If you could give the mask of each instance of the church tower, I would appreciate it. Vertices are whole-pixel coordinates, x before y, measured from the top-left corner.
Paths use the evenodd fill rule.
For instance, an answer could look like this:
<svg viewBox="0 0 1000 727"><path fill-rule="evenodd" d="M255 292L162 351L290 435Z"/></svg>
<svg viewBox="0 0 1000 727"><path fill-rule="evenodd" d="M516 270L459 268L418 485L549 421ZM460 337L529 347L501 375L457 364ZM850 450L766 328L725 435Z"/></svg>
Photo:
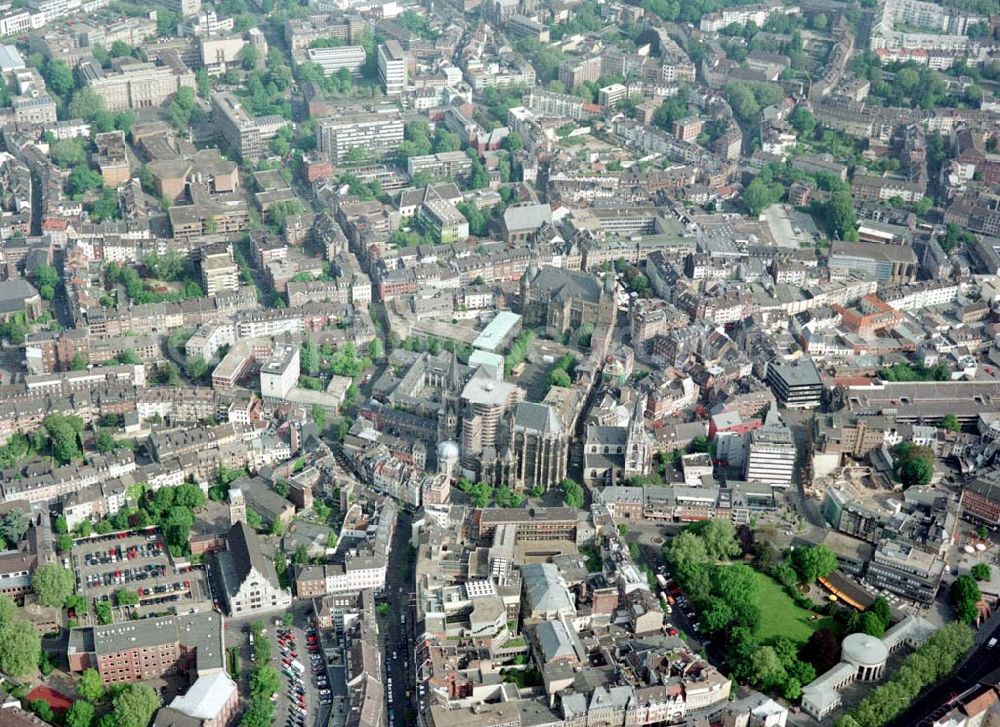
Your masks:
<svg viewBox="0 0 1000 727"><path fill-rule="evenodd" d="M459 369L459 364L456 354L452 351L448 372L442 388L442 407L438 415L438 442L456 440L458 436L459 426L460 398L464 385L464 378Z"/></svg>
<svg viewBox="0 0 1000 727"><path fill-rule="evenodd" d="M244 496L242 492L239 488L234 488L229 491L230 524L234 525L239 522L247 523L247 508Z"/></svg>
<svg viewBox="0 0 1000 727"><path fill-rule="evenodd" d="M624 473L625 479L649 474L651 460L651 449L649 437L644 424L644 399L640 396L635 403L626 436L626 451Z"/></svg>

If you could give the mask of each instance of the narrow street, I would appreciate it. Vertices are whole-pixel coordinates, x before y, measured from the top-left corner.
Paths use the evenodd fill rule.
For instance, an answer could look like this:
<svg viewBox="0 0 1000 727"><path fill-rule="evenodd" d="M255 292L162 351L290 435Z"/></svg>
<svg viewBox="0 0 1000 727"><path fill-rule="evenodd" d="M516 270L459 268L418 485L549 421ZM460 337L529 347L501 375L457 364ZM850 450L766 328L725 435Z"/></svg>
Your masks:
<svg viewBox="0 0 1000 727"><path fill-rule="evenodd" d="M393 537L392 546L392 562L395 566L388 570L384 597L389 606L388 612L380 619L380 635L383 640L383 651L386 669L386 693L389 700L388 723L391 727L412 723L415 719L416 711L414 707L415 694L414 661L414 625L415 603L414 554L410 545L412 518L408 512L401 510Z"/></svg>

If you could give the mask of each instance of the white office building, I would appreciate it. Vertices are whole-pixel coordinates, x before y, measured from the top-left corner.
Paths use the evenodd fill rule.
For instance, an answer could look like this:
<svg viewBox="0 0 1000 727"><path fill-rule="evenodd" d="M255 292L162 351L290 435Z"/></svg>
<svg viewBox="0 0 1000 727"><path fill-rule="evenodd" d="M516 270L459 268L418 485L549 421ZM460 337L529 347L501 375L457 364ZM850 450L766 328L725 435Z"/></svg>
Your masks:
<svg viewBox="0 0 1000 727"><path fill-rule="evenodd" d="M744 479L753 482L761 482L777 487L788 487L791 483L795 467L797 451L791 432L778 415L776 408L772 406L769 411L761 428L750 433L750 443L748 449Z"/></svg>
<svg viewBox="0 0 1000 727"><path fill-rule="evenodd" d="M261 393L264 398L284 399L297 382L300 374L300 353L297 346L281 346L276 349L272 357L262 368L260 373Z"/></svg>
<svg viewBox="0 0 1000 727"><path fill-rule="evenodd" d="M354 76L359 75L366 60L366 54L363 48L359 46L340 46L342 47L319 48L310 48L306 51L309 62L317 64L323 69L324 75L330 76L335 74L344 68Z"/></svg>
<svg viewBox="0 0 1000 727"><path fill-rule="evenodd" d="M378 47L377 54L379 77L386 95L400 95L406 90L408 82L407 63L405 54L399 42L395 40L390 40Z"/></svg>

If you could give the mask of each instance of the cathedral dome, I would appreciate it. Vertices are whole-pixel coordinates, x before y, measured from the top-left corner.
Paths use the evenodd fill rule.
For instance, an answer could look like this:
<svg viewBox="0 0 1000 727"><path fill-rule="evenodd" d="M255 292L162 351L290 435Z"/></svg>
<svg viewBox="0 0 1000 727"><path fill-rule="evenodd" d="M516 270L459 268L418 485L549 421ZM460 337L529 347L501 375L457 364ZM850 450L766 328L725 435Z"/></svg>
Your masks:
<svg viewBox="0 0 1000 727"><path fill-rule="evenodd" d="M460 455L459 446L456 442L450 440L439 442L437 449L438 461L457 461Z"/></svg>

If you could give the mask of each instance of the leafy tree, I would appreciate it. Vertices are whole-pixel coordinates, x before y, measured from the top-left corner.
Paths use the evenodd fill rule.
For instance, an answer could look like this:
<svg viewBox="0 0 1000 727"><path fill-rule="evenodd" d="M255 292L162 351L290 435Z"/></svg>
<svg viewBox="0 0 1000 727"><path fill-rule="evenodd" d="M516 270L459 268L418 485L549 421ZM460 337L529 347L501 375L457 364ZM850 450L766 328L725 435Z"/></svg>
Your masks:
<svg viewBox="0 0 1000 727"><path fill-rule="evenodd" d="M905 488L913 486L924 486L930 483L935 471L935 455L930 448L916 445L912 442L902 442L893 449L895 475Z"/></svg>
<svg viewBox="0 0 1000 727"><path fill-rule="evenodd" d="M481 237L488 235L488 217L472 202L464 201L457 204L456 206L460 213L466 218L469 223L469 229L472 236Z"/></svg>
<svg viewBox="0 0 1000 727"><path fill-rule="evenodd" d="M885 625L877 614L867 611L862 616L861 625L861 629L864 633L877 638L881 638L885 632Z"/></svg>
<svg viewBox="0 0 1000 727"><path fill-rule="evenodd" d="M240 723L241 727L270 727L273 718L272 714L273 710L272 705L268 698L252 698L249 708L244 713Z"/></svg>
<svg viewBox="0 0 1000 727"><path fill-rule="evenodd" d="M697 590L706 591L708 587L707 566L710 559L703 539L699 537L688 528L669 541L664 550L665 555L676 577L690 590L692 583L701 582L703 586Z"/></svg>
<svg viewBox="0 0 1000 727"><path fill-rule="evenodd" d="M484 482L471 483L466 480L464 488L460 481L460 487L470 498L474 506L478 508L484 508L489 506L493 499L494 495L494 488Z"/></svg>
<svg viewBox="0 0 1000 727"><path fill-rule="evenodd" d="M28 514L23 510L19 508L15 508L4 515L0 523L0 535L7 544L9 549L16 549L18 544L24 537L30 525L31 520Z"/></svg>
<svg viewBox="0 0 1000 727"><path fill-rule="evenodd" d="M978 603L982 598L982 594L978 585L973 577L968 575L960 575L951 585L949 592L960 621L971 624L979 615Z"/></svg>
<svg viewBox="0 0 1000 727"><path fill-rule="evenodd" d="M252 528L259 531L263 528L263 520L260 514L255 510L251 508L247 508L247 524Z"/></svg>
<svg viewBox="0 0 1000 727"><path fill-rule="evenodd" d="M758 177L753 180L744 191L743 200L751 216L756 217L766 208L775 202L774 195L770 187L766 184Z"/></svg>
<svg viewBox="0 0 1000 727"><path fill-rule="evenodd" d="M884 596L878 596L870 607L865 611L875 614L883 624L883 628L887 627L892 622L892 614L890 605Z"/></svg>
<svg viewBox="0 0 1000 727"><path fill-rule="evenodd" d="M33 282L38 287L40 295L43 299L51 301L53 299L55 290L61 280L58 272L55 268L48 264L43 264L38 267L33 276Z"/></svg>
<svg viewBox="0 0 1000 727"><path fill-rule="evenodd" d="M279 674L272 666L263 665L256 668L251 677L250 687L252 696L263 696L269 698L281 688L281 682Z"/></svg>
<svg viewBox="0 0 1000 727"><path fill-rule="evenodd" d="M435 153L439 153L457 151L461 149L461 140L457 133L449 132L443 125L436 128L431 150Z"/></svg>
<svg viewBox="0 0 1000 727"><path fill-rule="evenodd" d="M725 560L738 556L740 552L740 546L736 539L736 532L735 527L730 521L713 518L696 523L689 527L689 531L703 540L707 557L714 560ZM750 587L749 582L745 586ZM755 576L752 580L756 582ZM733 569L724 569L730 571Z"/></svg>
<svg viewBox="0 0 1000 727"><path fill-rule="evenodd" d="M568 388L572 386L572 382L567 372L561 369L555 369L550 374L548 378L548 382L550 386L554 386Z"/></svg>
<svg viewBox="0 0 1000 727"><path fill-rule="evenodd" d="M33 625L22 619L10 618L0 625L0 670L16 677L22 677L28 675L36 668L41 650L40 643L40 637Z"/></svg>
<svg viewBox="0 0 1000 727"><path fill-rule="evenodd" d="M317 352L315 347L311 342L305 341L300 345L300 361L302 369L306 371L311 375L315 376L319 370L319 361Z"/></svg>
<svg viewBox="0 0 1000 727"><path fill-rule="evenodd" d="M82 195L93 190L100 189L103 185L103 178L99 173L84 166L77 166L72 169L68 178L65 189L66 193L72 196Z"/></svg>
<svg viewBox="0 0 1000 727"><path fill-rule="evenodd" d="M154 690L145 684L126 684L112 700L113 713L119 727L148 727L153 715L161 707L161 700Z"/></svg>
<svg viewBox="0 0 1000 727"><path fill-rule="evenodd" d="M977 581L986 581L991 579L991 566L987 563L979 563L971 567L970 572L973 578Z"/></svg>
<svg viewBox="0 0 1000 727"><path fill-rule="evenodd" d="M129 606L138 603L138 597L135 591L123 588L120 588L115 591L115 599L118 606Z"/></svg>
<svg viewBox="0 0 1000 727"><path fill-rule="evenodd" d="M51 440L53 456L62 464L66 464L80 456L79 435L83 428L83 420L76 416L56 413L48 416L43 420L43 426Z"/></svg>
<svg viewBox="0 0 1000 727"><path fill-rule="evenodd" d="M506 137L505 137L501 143L501 148L509 152L513 153L522 149L524 146L523 138L516 132L512 132Z"/></svg>
<svg viewBox="0 0 1000 727"><path fill-rule="evenodd" d="M116 449L117 445L115 438L109 433L105 431L98 432L96 439L96 447L99 452L104 453L112 452Z"/></svg>
<svg viewBox="0 0 1000 727"><path fill-rule="evenodd" d="M751 658L751 667L756 677L758 688L765 692L773 689L783 684L787 676L786 670L773 647L765 646L756 651Z"/></svg>
<svg viewBox="0 0 1000 727"><path fill-rule="evenodd" d="M325 430L327 423L327 418L325 410L317 404L314 404L311 410L312 418L319 430L321 431Z"/></svg>
<svg viewBox="0 0 1000 727"><path fill-rule="evenodd" d="M46 63L42 70L42 74L46 82L47 87L56 95L64 98L72 91L75 85L72 72L65 62L58 60L54 60Z"/></svg>
<svg viewBox="0 0 1000 727"><path fill-rule="evenodd" d="M564 506L577 509L584 507L584 495L583 488L578 484L572 480L567 478L562 481L560 485L563 497Z"/></svg>
<svg viewBox="0 0 1000 727"><path fill-rule="evenodd" d="M207 72L203 69L199 69L196 72L196 82L198 95L203 98L209 98L211 91L211 79Z"/></svg>
<svg viewBox="0 0 1000 727"><path fill-rule="evenodd" d="M68 106L68 113L71 118L80 118L92 123L101 112L106 112L105 99L89 88L83 88L74 93L73 97Z"/></svg>
<svg viewBox="0 0 1000 727"><path fill-rule="evenodd" d="M260 53L257 48L251 45L246 45L237 53L237 58L242 62L244 69L249 71L254 69L260 64Z"/></svg>
<svg viewBox="0 0 1000 727"><path fill-rule="evenodd" d="M792 554L792 561L806 583L812 583L830 573L837 568L836 554L825 545L820 544L813 546L804 546L795 549Z"/></svg>
<svg viewBox="0 0 1000 727"><path fill-rule="evenodd" d="M711 444L707 437L703 435L698 435L692 439L688 447L688 451L691 453L709 453L711 448Z"/></svg>
<svg viewBox="0 0 1000 727"><path fill-rule="evenodd" d="M789 122L803 137L810 137L815 129L817 123L814 115L807 109L802 106L798 106L789 116Z"/></svg>
<svg viewBox="0 0 1000 727"><path fill-rule="evenodd" d="M67 139L56 141L50 148L50 156L57 166L64 169L78 166L86 163L86 153L81 143L78 139Z"/></svg>
<svg viewBox="0 0 1000 727"><path fill-rule="evenodd" d="M158 373L157 377L158 383L168 386L173 387L179 386L181 382L179 372L179 368L169 360L158 365Z"/></svg>
<svg viewBox="0 0 1000 727"><path fill-rule="evenodd" d="M90 727L95 714L94 706L88 702L83 700L76 700L67 711L64 718L65 727Z"/></svg>
<svg viewBox="0 0 1000 727"><path fill-rule="evenodd" d="M55 716L51 706L47 701L40 699L30 701L30 710L42 720L46 722L51 723L55 721Z"/></svg>
<svg viewBox="0 0 1000 727"><path fill-rule="evenodd" d="M948 413L941 421L941 427L948 431L957 432L961 430L961 425L956 415L952 413Z"/></svg>
<svg viewBox="0 0 1000 727"><path fill-rule="evenodd" d="M820 674L824 673L840 662L840 642L831 630L824 628L814 631L801 649L800 656L814 667L816 672Z"/></svg>
<svg viewBox="0 0 1000 727"><path fill-rule="evenodd" d="M75 584L73 573L57 564L44 564L37 567L32 576L32 587L42 604L53 607L62 607L66 599L73 591Z"/></svg>

